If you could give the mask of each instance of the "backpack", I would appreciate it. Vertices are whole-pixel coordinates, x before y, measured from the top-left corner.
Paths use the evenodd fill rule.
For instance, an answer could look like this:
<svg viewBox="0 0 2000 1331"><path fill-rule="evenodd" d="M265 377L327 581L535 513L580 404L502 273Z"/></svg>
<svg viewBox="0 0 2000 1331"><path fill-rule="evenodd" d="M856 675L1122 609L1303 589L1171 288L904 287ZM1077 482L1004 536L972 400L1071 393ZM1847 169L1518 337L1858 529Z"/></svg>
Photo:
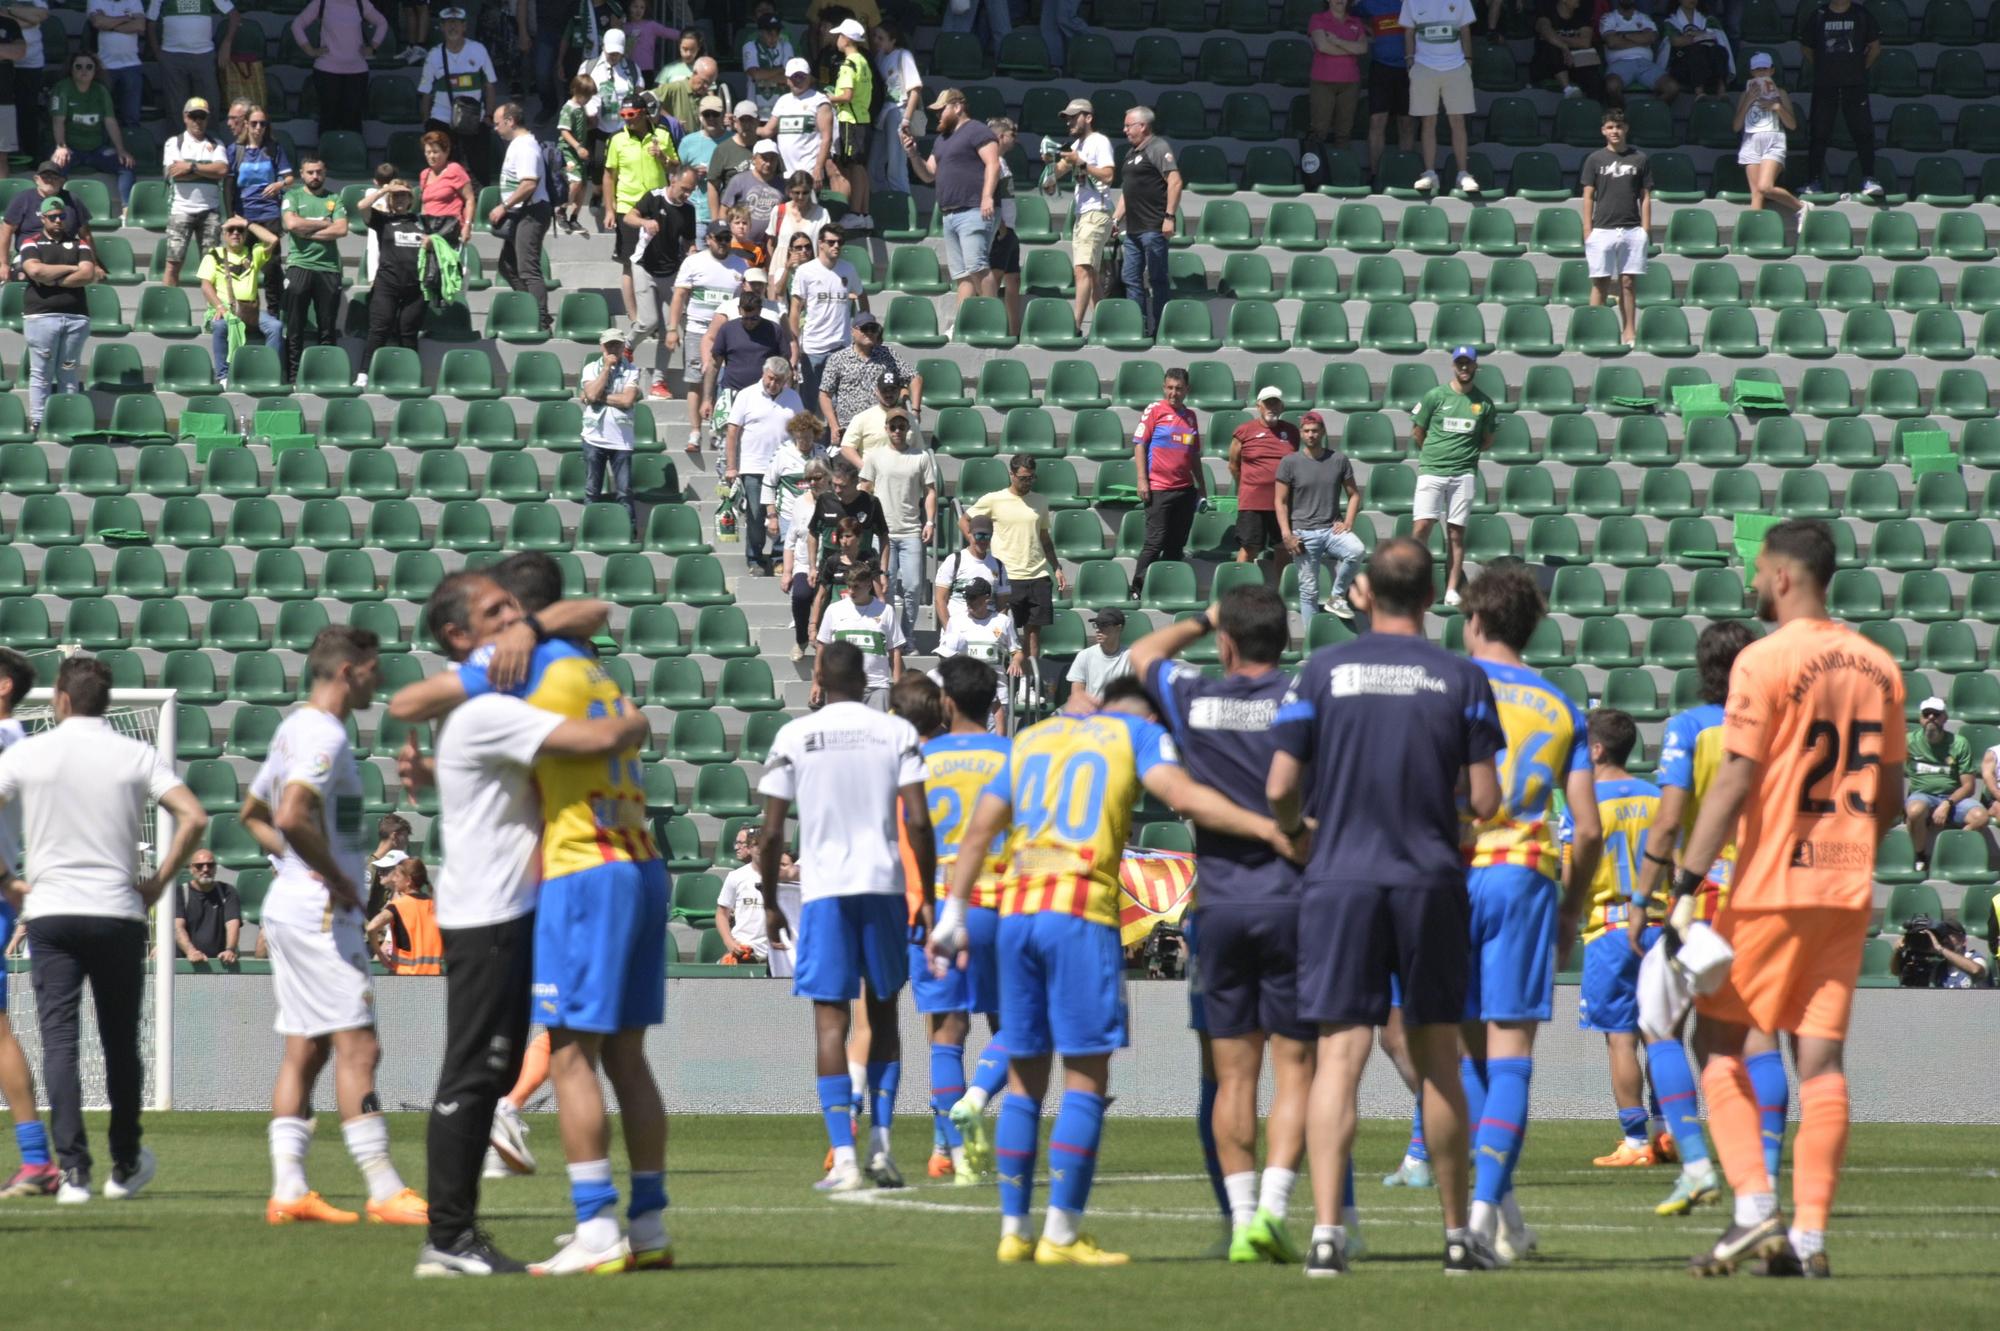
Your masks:
<svg viewBox="0 0 2000 1331"><path fill-rule="evenodd" d="M567 178L560 140L538 140L537 144L543 180L551 203L558 208L566 205L569 199L570 183Z"/></svg>

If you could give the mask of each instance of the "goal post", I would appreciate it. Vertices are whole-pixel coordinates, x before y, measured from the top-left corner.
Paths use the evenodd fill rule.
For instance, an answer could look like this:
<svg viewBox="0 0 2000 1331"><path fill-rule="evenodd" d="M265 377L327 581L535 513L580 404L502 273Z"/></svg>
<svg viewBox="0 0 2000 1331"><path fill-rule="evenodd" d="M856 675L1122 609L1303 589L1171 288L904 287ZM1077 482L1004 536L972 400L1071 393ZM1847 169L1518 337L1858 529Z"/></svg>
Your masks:
<svg viewBox="0 0 2000 1331"><path fill-rule="evenodd" d="M175 927L176 887L171 884L152 909L153 952L151 981L142 1013L142 1049L146 1087L145 1102L148 1110L170 1110L173 1101L174 975L177 950ZM114 689L105 719L117 731L153 746L178 770L176 692L170 689ZM138 850L139 873L152 874L173 838L176 822L167 809L150 800ZM94 1018L81 1014L85 1108L107 1107L101 1052L94 1036ZM52 689L36 688L14 714L29 736L55 725ZM39 1023L21 1020L33 1008L31 987L23 983L14 986L9 1005L15 1031L32 1055L40 1050ZM26 846L27 875L32 883L34 846Z"/></svg>

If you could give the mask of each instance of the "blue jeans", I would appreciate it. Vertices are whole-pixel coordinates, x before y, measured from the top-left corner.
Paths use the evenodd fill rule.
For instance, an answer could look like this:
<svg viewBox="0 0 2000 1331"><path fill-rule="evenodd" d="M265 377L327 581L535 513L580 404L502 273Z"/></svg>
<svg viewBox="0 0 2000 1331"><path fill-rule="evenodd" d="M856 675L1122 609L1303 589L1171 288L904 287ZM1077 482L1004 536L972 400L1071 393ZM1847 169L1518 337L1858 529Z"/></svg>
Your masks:
<svg viewBox="0 0 2000 1331"><path fill-rule="evenodd" d="M212 358L216 377L219 382L228 376L229 362L227 320L216 319L212 334ZM266 345L282 358L284 346L284 334L281 322L268 312L260 312L257 333L261 335ZM246 327L246 346L253 335Z"/></svg>
<svg viewBox="0 0 2000 1331"><path fill-rule="evenodd" d="M80 392L83 349L89 333L89 316L80 314L37 314L23 317L23 327L28 347L28 403L30 420L39 425L52 387L63 393Z"/></svg>
<svg viewBox="0 0 2000 1331"><path fill-rule="evenodd" d="M919 532L903 536L890 535L887 552L889 584L888 600L899 605L903 631L906 640L914 634L919 609L927 585L925 579L926 545Z"/></svg>
<svg viewBox="0 0 2000 1331"><path fill-rule="evenodd" d="M101 77L111 92L115 114L122 130L129 134L140 124L144 81L141 67L136 65L127 68L102 70Z"/></svg>
<svg viewBox="0 0 2000 1331"><path fill-rule="evenodd" d="M1343 596L1359 569L1365 555L1363 543L1351 532L1335 533L1329 528L1295 532L1304 547L1294 560L1298 571L1298 593L1301 618L1309 622L1318 611L1319 601L1318 593L1319 567L1322 562L1335 562L1332 594L1337 597Z"/></svg>
<svg viewBox="0 0 2000 1331"><path fill-rule="evenodd" d="M537 30L531 57L534 86L542 104L539 112L545 120L554 121L562 103L567 100L566 87L558 80L557 59L563 36L562 31Z"/></svg>
<svg viewBox="0 0 2000 1331"><path fill-rule="evenodd" d="M121 207L128 201L135 179L135 169L120 164L116 152L106 143L91 152L80 152L73 150L68 170L73 174L81 170L93 170L115 175Z"/></svg>
<svg viewBox="0 0 2000 1331"><path fill-rule="evenodd" d="M1135 235L1128 233L1122 243L1122 274L1127 296L1139 304L1144 313L1149 333L1157 327L1163 308L1169 297L1169 238L1161 231L1152 231Z"/></svg>
<svg viewBox="0 0 2000 1331"><path fill-rule="evenodd" d="M978 19L983 15L989 49L997 49L1000 42L1012 29L1013 23L1007 0L972 0L964 14L954 13L948 2L939 20L941 30L949 32L973 32Z"/></svg>
<svg viewBox="0 0 2000 1331"><path fill-rule="evenodd" d="M900 148L899 133L905 119L902 105L889 105L884 108L876 122L870 167L871 186L876 192L892 191L909 193L908 157Z"/></svg>
<svg viewBox="0 0 2000 1331"><path fill-rule="evenodd" d="M744 505L742 524L743 539L746 561L749 565L768 567L772 561L772 554L767 551L768 529L762 515L765 505L762 489L764 476L761 471L754 473L746 470L739 473L736 484L743 497Z"/></svg>
<svg viewBox="0 0 2000 1331"><path fill-rule="evenodd" d="M986 271L990 266L990 251L998 226L998 209L992 218L984 218L977 207L970 207L945 215L941 221L947 271L953 280L958 281Z"/></svg>
<svg viewBox="0 0 2000 1331"><path fill-rule="evenodd" d="M819 353L813 353L800 350L799 391L805 411L820 416L819 403L822 380L826 363L840 348L836 347Z"/></svg>
<svg viewBox="0 0 2000 1331"><path fill-rule="evenodd" d="M1081 0L1044 0L1040 22L1040 29L1053 67L1063 69L1065 62L1067 41L1070 37L1090 31L1090 26L1080 17Z"/></svg>
<svg viewBox="0 0 2000 1331"><path fill-rule="evenodd" d="M603 485L607 466L611 475L614 499L626 509L635 537L639 531L631 485L632 451L628 449L606 449L584 442L583 447L586 473L585 482L585 498L588 503L599 502L603 497Z"/></svg>

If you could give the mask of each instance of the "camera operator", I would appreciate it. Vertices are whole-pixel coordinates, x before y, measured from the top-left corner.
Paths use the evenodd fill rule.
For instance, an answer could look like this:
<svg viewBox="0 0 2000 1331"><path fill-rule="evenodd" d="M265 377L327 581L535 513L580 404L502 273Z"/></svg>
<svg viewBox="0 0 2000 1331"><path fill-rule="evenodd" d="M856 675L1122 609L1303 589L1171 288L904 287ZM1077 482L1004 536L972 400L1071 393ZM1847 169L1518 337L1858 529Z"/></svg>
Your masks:
<svg viewBox="0 0 2000 1331"><path fill-rule="evenodd" d="M1891 968L1906 988L1966 989L1990 987L1992 968L1969 941L1964 927L1953 920L1935 921L1923 915L1910 918L1902 935L1891 951Z"/></svg>

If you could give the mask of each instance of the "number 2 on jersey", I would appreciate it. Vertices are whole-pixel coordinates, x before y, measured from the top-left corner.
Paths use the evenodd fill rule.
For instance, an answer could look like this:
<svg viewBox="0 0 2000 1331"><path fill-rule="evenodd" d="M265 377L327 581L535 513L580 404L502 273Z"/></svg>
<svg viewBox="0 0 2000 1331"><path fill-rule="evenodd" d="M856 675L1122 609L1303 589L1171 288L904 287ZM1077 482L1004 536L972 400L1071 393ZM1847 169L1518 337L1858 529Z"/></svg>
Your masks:
<svg viewBox="0 0 2000 1331"><path fill-rule="evenodd" d="M1882 733L1883 726L1879 722L1855 721L1844 745L1838 726L1827 720L1814 720L1807 729L1802 746L1807 752L1825 748L1825 754L1809 768L1802 783L1798 803L1798 813L1814 816L1830 816L1837 810L1834 800L1815 795L1815 789L1839 767L1842 777L1880 765L1880 753L1863 753L1860 746L1865 737ZM1858 791L1849 791L1846 798L1848 811L1859 816L1872 816L1875 810L1874 801L1863 798Z"/></svg>

